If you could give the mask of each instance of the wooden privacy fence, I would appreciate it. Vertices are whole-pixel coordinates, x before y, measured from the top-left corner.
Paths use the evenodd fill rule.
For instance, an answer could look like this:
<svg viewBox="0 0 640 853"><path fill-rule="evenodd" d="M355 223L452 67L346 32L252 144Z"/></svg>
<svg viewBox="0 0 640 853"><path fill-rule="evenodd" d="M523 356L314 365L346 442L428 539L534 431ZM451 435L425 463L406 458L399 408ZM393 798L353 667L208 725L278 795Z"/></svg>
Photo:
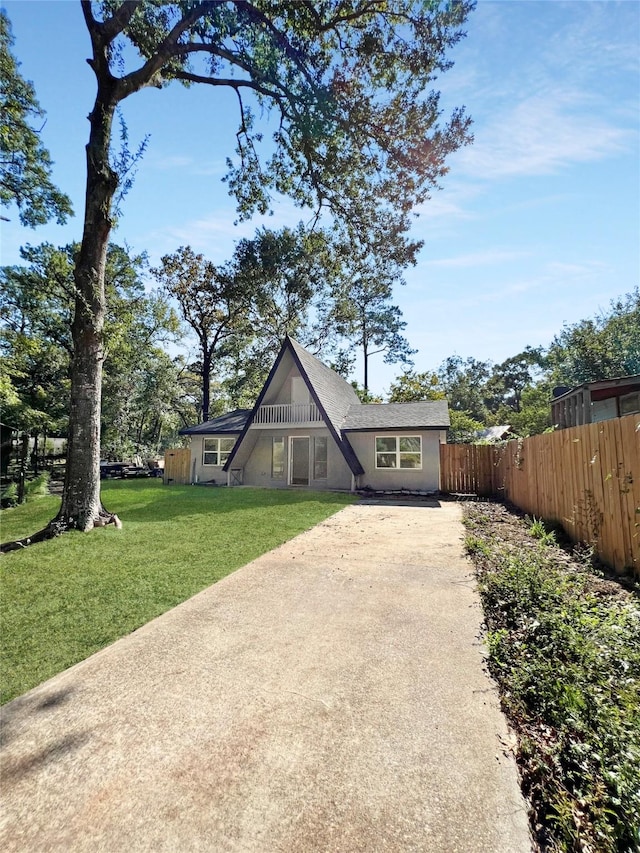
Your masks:
<svg viewBox="0 0 640 853"><path fill-rule="evenodd" d="M571 539L592 545L600 558L618 571L633 570L640 577L640 415L636 414L508 442L502 445L467 446L467 453L464 445L441 445L441 489L445 492L459 492L504 498L526 512L562 526Z"/></svg>
<svg viewBox="0 0 640 853"><path fill-rule="evenodd" d="M166 451L164 456L165 462L163 481L165 485L170 484L187 484L191 482L191 453L190 448L181 448Z"/></svg>
<svg viewBox="0 0 640 853"><path fill-rule="evenodd" d="M501 475L496 465L495 445L455 444L441 444L440 449L441 473L441 491L452 494L471 494L486 497L491 497L496 495L501 484L499 480Z"/></svg>

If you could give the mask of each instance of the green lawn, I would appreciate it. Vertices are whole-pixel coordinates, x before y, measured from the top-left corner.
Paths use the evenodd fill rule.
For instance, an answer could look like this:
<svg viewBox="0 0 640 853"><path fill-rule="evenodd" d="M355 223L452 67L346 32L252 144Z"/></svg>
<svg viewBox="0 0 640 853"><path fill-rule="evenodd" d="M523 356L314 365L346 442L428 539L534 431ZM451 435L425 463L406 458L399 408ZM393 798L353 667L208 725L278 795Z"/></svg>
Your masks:
<svg viewBox="0 0 640 853"><path fill-rule="evenodd" d="M103 502L110 511L118 513L124 525L122 531L110 526L87 534L73 533L3 556L0 562L0 587L2 598L2 646L1 701L5 702L132 631L265 552L318 523L354 500L351 495L288 490L233 489L184 486L165 487L157 480L114 481L103 484ZM44 526L57 510L58 498L46 497L0 513L2 542L27 535Z"/></svg>

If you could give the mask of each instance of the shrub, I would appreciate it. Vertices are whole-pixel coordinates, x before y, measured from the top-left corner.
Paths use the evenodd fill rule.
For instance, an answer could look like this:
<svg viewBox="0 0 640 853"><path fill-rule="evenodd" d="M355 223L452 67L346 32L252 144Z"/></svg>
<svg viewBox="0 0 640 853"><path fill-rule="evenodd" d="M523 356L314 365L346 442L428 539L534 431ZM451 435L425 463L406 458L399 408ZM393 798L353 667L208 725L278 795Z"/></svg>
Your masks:
<svg viewBox="0 0 640 853"><path fill-rule="evenodd" d="M25 500L29 501L34 498L49 495L49 486L50 476L49 472L41 472L40 474L25 483Z"/></svg>
<svg viewBox="0 0 640 853"><path fill-rule="evenodd" d="M597 851L601 853L636 853L640 848L640 607L634 594L623 594L617 585L604 589L577 559L571 566L554 547L532 548L526 542L504 541L505 524L500 524L500 539L478 521L481 507L466 510L474 533L471 553L478 562L478 580L485 613L489 667L500 686L503 707L519 735L518 757L523 773L523 786L533 805L535 827L542 849L557 851ZM530 534L550 547L549 533L536 522L528 522Z"/></svg>

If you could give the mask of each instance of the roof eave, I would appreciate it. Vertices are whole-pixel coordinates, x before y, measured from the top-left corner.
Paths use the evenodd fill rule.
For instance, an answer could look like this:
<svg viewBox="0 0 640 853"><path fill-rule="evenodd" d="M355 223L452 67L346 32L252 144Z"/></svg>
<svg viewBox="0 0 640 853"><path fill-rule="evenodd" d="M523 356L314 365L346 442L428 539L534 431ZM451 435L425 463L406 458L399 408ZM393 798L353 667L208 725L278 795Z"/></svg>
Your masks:
<svg viewBox="0 0 640 853"><path fill-rule="evenodd" d="M421 430L423 431L449 429L452 425L449 423L446 424L426 425L417 426L415 425L407 426L388 425L380 426L354 427L343 427L340 431L344 433L359 432L379 432L395 430Z"/></svg>

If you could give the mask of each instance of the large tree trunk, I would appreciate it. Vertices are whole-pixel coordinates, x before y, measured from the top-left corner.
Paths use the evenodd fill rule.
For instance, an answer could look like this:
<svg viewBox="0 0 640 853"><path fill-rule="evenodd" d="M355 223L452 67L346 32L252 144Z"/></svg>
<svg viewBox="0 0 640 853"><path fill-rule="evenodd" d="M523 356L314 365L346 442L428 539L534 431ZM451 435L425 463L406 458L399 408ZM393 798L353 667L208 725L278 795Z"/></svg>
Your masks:
<svg viewBox="0 0 640 853"><path fill-rule="evenodd" d="M84 531L110 523L121 526L118 517L107 512L101 505L99 476L101 396L103 353L103 330L105 311L104 277L111 222L111 204L119 180L109 164L109 149L112 123L116 102L112 95L112 78L108 75L106 81L99 82L98 93L93 111L89 117L91 128L87 151L87 180L83 236L81 248L74 272L76 295L72 335L74 349L71 368L71 389L66 470L61 507L57 516L47 527L30 537L0 545L0 552L15 550L73 529Z"/></svg>
<svg viewBox="0 0 640 853"><path fill-rule="evenodd" d="M364 385L363 385L365 394L368 394L368 360L369 356L368 351L368 346L367 342L366 337L363 336L362 344L363 350L363 359Z"/></svg>
<svg viewBox="0 0 640 853"><path fill-rule="evenodd" d="M71 369L71 392L66 473L61 509L54 523L63 529L75 528L84 531L91 529L100 516L105 514L100 501L100 429L103 352L103 330L105 311L104 276L111 223L111 204L118 182L117 176L109 164L109 147L115 104L107 83L100 86L94 109L90 116L91 130L87 149L87 179L83 236L81 248L74 272L76 296L72 334L74 350Z"/></svg>

